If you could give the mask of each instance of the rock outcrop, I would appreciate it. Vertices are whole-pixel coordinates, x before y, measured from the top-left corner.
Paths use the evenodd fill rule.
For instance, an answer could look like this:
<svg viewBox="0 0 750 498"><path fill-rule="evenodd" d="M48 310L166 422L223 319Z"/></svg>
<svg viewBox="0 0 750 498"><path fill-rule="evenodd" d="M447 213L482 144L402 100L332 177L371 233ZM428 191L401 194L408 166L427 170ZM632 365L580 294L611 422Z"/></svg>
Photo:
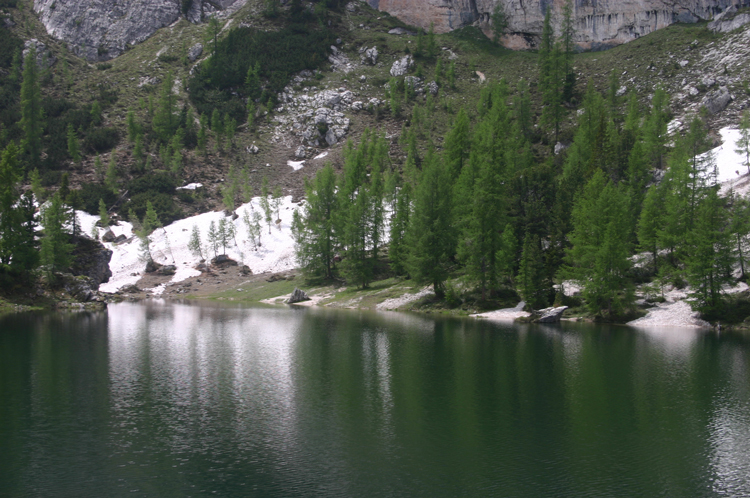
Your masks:
<svg viewBox="0 0 750 498"><path fill-rule="evenodd" d="M295 304L300 302L309 301L310 299L305 292L299 289L300 288L295 288L295 289L289 298L285 301L287 305L288 304Z"/></svg>
<svg viewBox="0 0 750 498"><path fill-rule="evenodd" d="M197 23L220 10L232 13L245 4L247 0L192 0L183 15L183 0L68 0L64 1L52 0L34 0L34 9L50 35L67 43L70 50L80 56L90 60L106 60L118 56L129 46L146 40L158 29L172 24L184 15L189 21Z"/></svg>
<svg viewBox="0 0 750 498"><path fill-rule="evenodd" d="M85 236L78 236L73 238L74 245L73 254L73 263L71 269L71 273L75 276L84 276L90 279L95 290L102 283L106 283L112 275L109 265L113 252L105 247L99 242Z"/></svg>
<svg viewBox="0 0 750 498"><path fill-rule="evenodd" d="M573 5L577 44L585 49L594 49L621 44L677 22L688 23L711 19L729 7L750 5L750 1L745 0L573 0ZM566 0L367 0L371 6L382 11L386 11L408 23L427 29L433 23L437 32L444 32L474 24L489 31L493 11L499 4L507 16L508 26L503 43L510 48L530 48L536 45L541 34L546 8L551 7L558 23Z"/></svg>

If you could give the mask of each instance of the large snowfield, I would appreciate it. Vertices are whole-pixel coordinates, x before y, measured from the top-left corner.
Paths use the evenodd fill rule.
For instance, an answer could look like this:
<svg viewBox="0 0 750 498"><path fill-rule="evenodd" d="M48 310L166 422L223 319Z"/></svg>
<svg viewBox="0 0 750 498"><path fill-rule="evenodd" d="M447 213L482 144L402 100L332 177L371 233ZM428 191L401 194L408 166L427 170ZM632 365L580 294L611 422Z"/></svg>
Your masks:
<svg viewBox="0 0 750 498"><path fill-rule="evenodd" d="M222 217L234 225L236 235L226 250L227 256L241 264L247 265L253 273L277 272L295 268L294 243L291 234L291 224L294 211L300 206L292 202L292 196L283 197L279 213L281 224L272 223L271 230L261 219L261 245L256 249L252 243L243 219L246 210L252 219L252 210L263 214L259 197L235 210L238 216L235 220L221 212L210 212L179 220L161 229L157 229L151 236L151 253L155 262L165 265L175 265L176 271L170 282L179 282L202 273L194 268L200 263L201 257L195 255L187 248L193 227L198 227L205 250L204 255L208 260L214 257L213 249L208 248L208 232L211 221L217 226ZM137 282L142 276L146 265L141 256L140 240L133 235L131 223L122 222L117 226L110 227L115 236L125 235L129 241L118 244L104 243L107 248L113 251L110 267L113 274L109 281L100 286L101 291L111 293ZM82 212L78 212L82 228L87 233L91 233L98 217ZM100 238L107 230L97 227ZM155 294L161 294L162 287L153 289ZM223 254L223 248L219 248L218 254Z"/></svg>
<svg viewBox="0 0 750 498"><path fill-rule="evenodd" d="M291 233L292 215L301 206L292 202L292 196L286 196L280 208L280 225L273 223L269 233L268 226L261 220L261 246L256 249L251 242L243 217L245 210L252 216L253 209L262 214L259 197L235 210L239 218L232 220L222 212L210 212L180 220L154 232L151 237L151 251L155 262L167 265L175 265L176 271L170 282L179 282L191 277L200 275L200 271L195 269L201 258L191 253L188 244L193 226L199 229L203 243L207 246L207 235L211 221L217 225L223 217L235 225L236 236L225 253L238 263L247 265L253 273L278 272L295 268L294 242ZM131 223L122 222L110 228L116 236L124 234L129 240L121 244L103 243L114 252L109 266L113 274L108 283L102 284L100 290L106 292L115 292L124 287L136 283L142 276L145 266L140 254L140 240L133 236ZM724 143L710 152L716 160L719 180L725 193L731 189L742 194L750 193L750 176L743 157L735 152L736 142L739 138L739 129L724 128L720 132ZM98 217L79 211L82 229L91 234ZM164 287L153 288L154 294L160 294ZM213 251L209 249L207 259L213 258ZM100 239L106 230L98 228Z"/></svg>

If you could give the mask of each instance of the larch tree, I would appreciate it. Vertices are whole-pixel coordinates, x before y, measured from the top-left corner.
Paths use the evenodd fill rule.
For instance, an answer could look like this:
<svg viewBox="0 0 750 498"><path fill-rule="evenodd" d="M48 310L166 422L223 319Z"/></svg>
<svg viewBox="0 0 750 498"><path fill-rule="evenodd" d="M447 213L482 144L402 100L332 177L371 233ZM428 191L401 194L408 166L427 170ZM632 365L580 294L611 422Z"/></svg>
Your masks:
<svg viewBox="0 0 750 498"><path fill-rule="evenodd" d="M20 123L23 134L22 149L28 155L32 168L39 165L42 148L42 136L44 124L44 113L42 104L38 70L36 60L36 50L32 47L25 58L21 88L21 119Z"/></svg>

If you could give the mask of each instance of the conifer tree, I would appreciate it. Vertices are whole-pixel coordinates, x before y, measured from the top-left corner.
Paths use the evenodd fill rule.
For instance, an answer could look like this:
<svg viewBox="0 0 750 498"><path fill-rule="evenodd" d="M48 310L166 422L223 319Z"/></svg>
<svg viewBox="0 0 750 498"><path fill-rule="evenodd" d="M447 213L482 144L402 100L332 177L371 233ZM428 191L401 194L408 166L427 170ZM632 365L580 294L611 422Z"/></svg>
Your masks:
<svg viewBox="0 0 750 498"><path fill-rule="evenodd" d="M179 124L179 120L176 114L177 109L176 104L176 98L173 92L174 81L174 77L172 73L168 72L161 87L156 109L153 116L153 129L162 142L167 143L175 132Z"/></svg>
<svg viewBox="0 0 750 498"><path fill-rule="evenodd" d="M42 105L38 71L36 60L36 51L32 46L24 60L23 76L21 88L21 119L20 123L23 134L22 149L28 156L32 167L39 165L42 147L41 139L44 123L44 113Z"/></svg>
<svg viewBox="0 0 750 498"><path fill-rule="evenodd" d="M30 194L21 197L20 190L20 178L18 160L19 150L12 140L3 151L0 157L0 278L5 274L16 276L32 270L38 262L37 246L35 238L35 220L33 200Z"/></svg>
<svg viewBox="0 0 750 498"><path fill-rule="evenodd" d="M470 140L470 124L468 114L463 106L457 114L455 122L445 138L444 153L445 161L453 181L457 180L460 175L465 163L468 161L471 149Z"/></svg>
<svg viewBox="0 0 750 498"><path fill-rule="evenodd" d="M252 215L250 215L246 209L243 212L243 221L246 227L248 234L248 236L256 252L261 245L261 214L251 207ZM295 241L298 239L294 236Z"/></svg>
<svg viewBox="0 0 750 498"><path fill-rule="evenodd" d="M78 138L72 124L69 123L67 129L67 143L68 153L74 163L78 163L81 158L79 145Z"/></svg>
<svg viewBox="0 0 750 498"><path fill-rule="evenodd" d="M126 118L127 138L130 143L134 143L137 137L140 133L140 128L136 120L134 111L129 107Z"/></svg>
<svg viewBox="0 0 750 498"><path fill-rule="evenodd" d="M102 110L101 105L97 99L91 105L90 113L92 124L95 126L99 126L102 121Z"/></svg>
<svg viewBox="0 0 750 498"><path fill-rule="evenodd" d="M271 228L273 220L273 209L269 200L270 192L268 178L264 176L262 181L261 188L260 204L262 209L264 213L264 218L269 230L269 234L271 234Z"/></svg>
<svg viewBox="0 0 750 498"><path fill-rule="evenodd" d="M693 290L692 296L694 308L707 315L721 311L721 290L723 286L731 282L731 272L733 263L730 245L730 232L723 199L719 197L716 188L710 188L706 196L702 201L696 212L695 224L688 237L689 253L686 262L687 279Z"/></svg>
<svg viewBox="0 0 750 498"><path fill-rule="evenodd" d="M197 133L197 146L199 151L201 155L206 156L207 132L208 124L208 120L205 114L202 114L200 118L200 127Z"/></svg>
<svg viewBox="0 0 750 498"><path fill-rule="evenodd" d="M214 221L211 221L209 225L208 234L207 233L209 247L213 250L214 260L218 255L218 247L220 243L220 239L219 232Z"/></svg>
<svg viewBox="0 0 750 498"><path fill-rule="evenodd" d="M71 256L72 246L69 241L69 235L66 230L69 221L69 215L59 191L54 194L50 203L42 213L43 236L41 242L41 263L51 277L53 273L65 270L70 267L72 260Z"/></svg>
<svg viewBox="0 0 750 498"><path fill-rule="evenodd" d="M731 201L731 224L729 229L733 240L735 252L734 252L736 259L740 265L741 275L740 279L744 281L747 279L745 260L746 256L745 251L750 233L750 202L744 197L731 193L728 197Z"/></svg>
<svg viewBox="0 0 750 498"><path fill-rule="evenodd" d="M278 185L273 191L271 203L272 209L276 214L276 220L280 221L281 216L280 215L280 208L283 203L283 193L280 185Z"/></svg>
<svg viewBox="0 0 750 498"><path fill-rule="evenodd" d="M668 105L669 99L667 94L661 86L657 86L655 90L651 105L651 111L645 122L644 129L644 139L646 146L647 153L651 160L653 167L660 169L664 169L664 160L666 153L666 145L669 137L667 127L669 110Z"/></svg>
<svg viewBox="0 0 750 498"><path fill-rule="evenodd" d="M200 258L201 261L205 260L204 254L204 250L199 228L195 224L192 226L190 238L188 244L188 248L194 256Z"/></svg>
<svg viewBox="0 0 750 498"><path fill-rule="evenodd" d="M118 194L118 176L116 160L114 151L110 153L110 161L109 161L105 177L105 184L113 193Z"/></svg>
<svg viewBox="0 0 750 498"><path fill-rule="evenodd" d="M748 174L750 174L750 113L746 109L742 115L739 126L739 130L740 136L736 143L736 147L735 152L743 157L743 161L742 164L748 168Z"/></svg>
<svg viewBox="0 0 750 498"><path fill-rule="evenodd" d="M664 193L663 189L655 185L650 187L644 199L642 211L638 222L637 235L640 249L651 253L655 274L658 268L659 233L663 223L664 199L663 197Z"/></svg>
<svg viewBox="0 0 750 498"><path fill-rule="evenodd" d="M519 293L530 309L542 309L548 305L549 286L545 279L544 264L544 259L538 236L527 231L524 239L521 256L517 281Z"/></svg>
<svg viewBox="0 0 750 498"><path fill-rule="evenodd" d="M101 227L106 229L109 225L110 219L107 208L103 200L100 197L98 205L99 219L99 224Z"/></svg>
<svg viewBox="0 0 750 498"><path fill-rule="evenodd" d="M420 179L416 189L413 214L407 236L409 251L408 266L410 275L418 282L428 282L432 284L436 295L442 299L445 293L444 283L448 276L448 266L452 253L450 233L452 229L451 208L452 204L449 174L441 159L430 153L425 159Z"/></svg>

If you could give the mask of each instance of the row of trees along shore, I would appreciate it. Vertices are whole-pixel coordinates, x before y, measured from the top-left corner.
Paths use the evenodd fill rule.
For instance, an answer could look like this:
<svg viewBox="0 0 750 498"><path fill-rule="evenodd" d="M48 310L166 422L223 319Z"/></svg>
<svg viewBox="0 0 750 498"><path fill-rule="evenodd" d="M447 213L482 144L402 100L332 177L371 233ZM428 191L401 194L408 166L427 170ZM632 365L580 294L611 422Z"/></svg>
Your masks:
<svg viewBox="0 0 750 498"><path fill-rule="evenodd" d="M715 160L709 152L711 145L703 116L693 116L682 133L668 134L669 96L659 87L644 110L634 94L620 98L617 78L613 75L606 96L588 84L569 148L558 155L542 152L530 142L534 128L528 84L520 80L513 95L505 81L489 84L481 94L473 127L466 109L460 109L440 151L432 146L421 156L416 145L417 126L405 129L401 139L408 156L402 168L394 168L389 159L387 139L375 131L367 131L358 146L347 143L343 171L339 176L329 164L306 184L307 199L301 212L295 214L293 227L298 260L310 276L325 279L344 277L350 283L366 288L383 269L386 249L392 273L432 285L437 296L456 300L456 289L445 285L451 275L460 275L464 290L475 290L483 301L513 288L533 309L564 302L562 282L575 281L582 287L583 300L591 313L614 319L633 311L634 285L648 283L656 299L666 284L691 285L693 305L709 317L722 313L722 287L734 280L736 271L745 279L745 249L750 231L748 201L731 193L719 195ZM556 121L543 111L540 126L555 135ZM743 126L741 145L744 156L750 151L749 126Z"/></svg>

